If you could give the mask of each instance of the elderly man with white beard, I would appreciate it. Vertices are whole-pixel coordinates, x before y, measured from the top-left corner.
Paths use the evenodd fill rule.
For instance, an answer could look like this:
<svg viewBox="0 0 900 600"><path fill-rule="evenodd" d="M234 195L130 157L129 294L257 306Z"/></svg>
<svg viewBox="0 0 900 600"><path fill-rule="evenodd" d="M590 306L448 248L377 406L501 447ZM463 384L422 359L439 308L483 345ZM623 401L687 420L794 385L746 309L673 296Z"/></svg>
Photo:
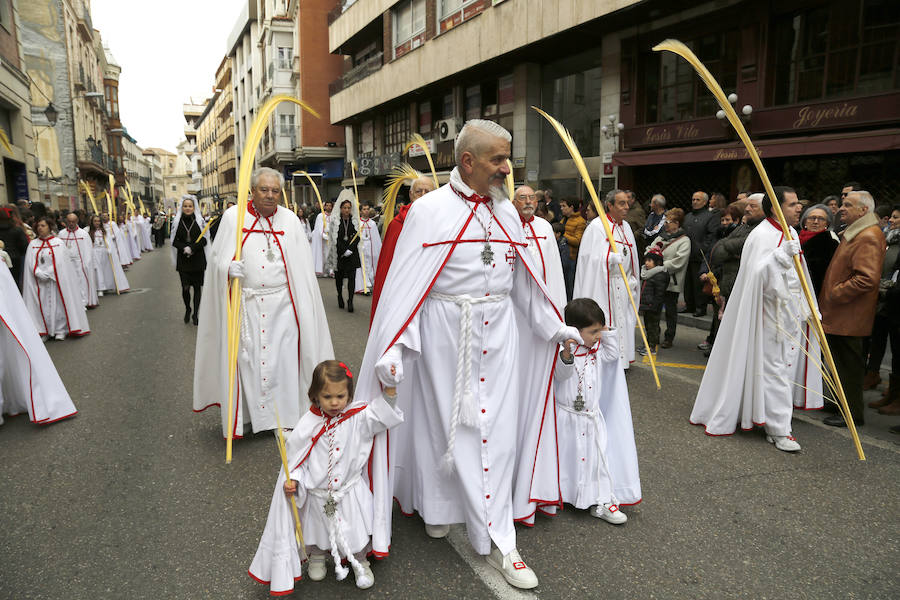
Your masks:
<svg viewBox="0 0 900 600"><path fill-rule="evenodd" d="M70 212L65 216L66 228L57 235L65 244L75 269L85 307L93 308L99 305L98 285L91 240L87 232L79 227L78 217L74 212Z"/></svg>
<svg viewBox="0 0 900 600"><path fill-rule="evenodd" d="M462 128L455 145L456 165L447 184L416 201L409 210L391 262L369 336L356 397L364 403L381 393L381 387L398 386L398 403L407 419L390 437L393 491L404 512L419 511L432 538L447 535L451 523L466 523L470 544L516 588L534 588L539 580L517 552L512 488L519 442L516 428L508 426L518 420L522 374L517 354L522 323L514 312L519 309L542 343L538 351L556 352L556 345L568 339L581 340L577 330L565 325L529 251L520 218L503 191L512 136L493 121L471 120Z"/></svg>

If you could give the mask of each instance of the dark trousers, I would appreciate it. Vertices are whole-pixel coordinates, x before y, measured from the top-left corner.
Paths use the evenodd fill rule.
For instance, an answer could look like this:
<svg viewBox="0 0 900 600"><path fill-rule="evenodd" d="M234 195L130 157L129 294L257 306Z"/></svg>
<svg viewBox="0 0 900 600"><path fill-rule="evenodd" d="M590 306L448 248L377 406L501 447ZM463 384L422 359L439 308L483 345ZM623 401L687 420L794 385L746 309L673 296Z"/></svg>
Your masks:
<svg viewBox="0 0 900 600"><path fill-rule="evenodd" d="M665 291L664 307L666 324L666 330L664 336L665 341L672 342L675 336L677 326L678 308L678 300L679 292Z"/></svg>
<svg viewBox="0 0 900 600"><path fill-rule="evenodd" d="M854 420L861 422L864 418L863 409L863 381L865 373L865 360L862 349L863 336L843 336L831 334L826 334L826 336L851 414ZM829 396L834 395L828 391Z"/></svg>
<svg viewBox="0 0 900 600"><path fill-rule="evenodd" d="M702 283L699 280L699 274L700 262L688 261L682 286L685 302L686 311L693 312L703 307L704 304L700 297L702 295L701 288Z"/></svg>
<svg viewBox="0 0 900 600"><path fill-rule="evenodd" d="M352 304L353 297L355 289L355 278L356 268L344 270L339 269L335 271L335 281L338 298L342 300L342 292L343 282L346 277L347 281L348 302Z"/></svg>
<svg viewBox="0 0 900 600"><path fill-rule="evenodd" d="M713 307L712 319L709 333L706 340L710 345L714 344L714 343L720 323L719 314L719 309L715 304Z"/></svg>
<svg viewBox="0 0 900 600"><path fill-rule="evenodd" d="M876 314L873 325L872 333L869 339L869 343L864 347L864 351L868 357L866 371L878 372L886 350L890 326L889 319L885 316L880 314Z"/></svg>
<svg viewBox="0 0 900 600"><path fill-rule="evenodd" d="M643 310L643 317L646 334L649 347L648 350L653 350L658 346L660 339L660 325L661 311L655 311Z"/></svg>

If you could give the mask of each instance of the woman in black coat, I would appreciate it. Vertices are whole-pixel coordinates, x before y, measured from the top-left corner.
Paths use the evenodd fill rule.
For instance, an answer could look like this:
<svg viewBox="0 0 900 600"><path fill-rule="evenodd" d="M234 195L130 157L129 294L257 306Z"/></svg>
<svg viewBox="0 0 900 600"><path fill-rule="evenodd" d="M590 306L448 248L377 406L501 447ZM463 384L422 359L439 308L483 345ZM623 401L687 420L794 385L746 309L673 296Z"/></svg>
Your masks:
<svg viewBox="0 0 900 600"><path fill-rule="evenodd" d="M201 289L203 284L206 265L206 257L204 248L207 243L205 236L200 238L204 224L202 218L195 213L195 204L192 196L182 198L181 209L173 222L172 246L175 253L176 267L180 277L182 290L182 295L185 307L184 323L188 323L192 318L194 325L198 325L198 311L201 299ZM191 313L191 287L194 291L193 302L193 318Z"/></svg>
<svg viewBox="0 0 900 600"><path fill-rule="evenodd" d="M830 208L824 204L817 204L809 208L803 213L800 223L802 229L797 233L817 298L829 264L839 244L839 239L832 229L834 218Z"/></svg>
<svg viewBox="0 0 900 600"><path fill-rule="evenodd" d="M348 200L344 200L340 206L340 214L337 224L337 231L334 239L336 246L336 260L335 277L339 308L345 308L342 294L343 281L346 277L348 294L347 307L348 312L354 312L353 301L356 282L356 269L361 267L360 257L358 250L359 238L352 214L352 203Z"/></svg>

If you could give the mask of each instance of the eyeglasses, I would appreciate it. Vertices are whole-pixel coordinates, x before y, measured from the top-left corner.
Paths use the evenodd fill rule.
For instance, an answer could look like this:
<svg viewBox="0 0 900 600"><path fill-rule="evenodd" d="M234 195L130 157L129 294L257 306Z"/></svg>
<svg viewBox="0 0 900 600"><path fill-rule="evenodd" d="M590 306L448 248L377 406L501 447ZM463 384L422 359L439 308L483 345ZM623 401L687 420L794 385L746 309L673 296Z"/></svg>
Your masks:
<svg viewBox="0 0 900 600"><path fill-rule="evenodd" d="M255 188L262 194L279 194L282 190L279 188L257 187L259 188Z"/></svg>
<svg viewBox="0 0 900 600"><path fill-rule="evenodd" d="M536 194L532 194L528 195L524 194L520 194L516 197L521 200L536 200L537 197Z"/></svg>
<svg viewBox="0 0 900 600"><path fill-rule="evenodd" d="M808 216L806 221L827 221L827 217L815 216Z"/></svg>

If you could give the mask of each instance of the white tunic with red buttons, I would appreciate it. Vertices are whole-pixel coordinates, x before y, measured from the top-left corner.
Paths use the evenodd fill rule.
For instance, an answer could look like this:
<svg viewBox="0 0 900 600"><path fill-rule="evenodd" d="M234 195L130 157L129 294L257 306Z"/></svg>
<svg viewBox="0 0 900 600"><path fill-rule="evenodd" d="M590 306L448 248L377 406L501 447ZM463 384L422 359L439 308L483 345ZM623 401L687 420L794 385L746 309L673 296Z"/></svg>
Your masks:
<svg viewBox="0 0 900 600"><path fill-rule="evenodd" d="M334 357L330 335L318 286L314 276L309 243L297 217L282 206L269 218L259 217L250 204L244 223L242 254L246 274L242 282L241 322L238 361L237 401L233 405L233 434L241 438L243 424L249 419L255 432L273 429L277 426L276 410L283 428L297 422L308 406L307 392L313 368L320 362ZM237 206L225 211L211 250L205 275L205 290L200 305L194 384L194 411L199 412L213 405L221 405L223 432L227 436L228 421L227 300L230 288L227 269L234 257Z"/></svg>
<svg viewBox="0 0 900 600"><path fill-rule="evenodd" d="M371 292L382 244L377 225L373 219L360 219L360 241L358 247L361 263L365 266L356 271L355 293L361 293L365 291ZM362 276L365 271L365 282Z"/></svg>
<svg viewBox="0 0 900 600"><path fill-rule="evenodd" d="M811 332L807 320L809 313L793 263L776 251L783 241L782 229L773 221L768 219L758 225L748 237L743 248L739 272L725 311L697 396L690 419L693 424L703 425L709 435L729 435L739 426L746 431L760 425L771 435L786 436L791 434L792 408L815 409L822 407L822 379L819 367L809 362L810 355L817 362L821 352L815 334ZM805 261L800 257L806 276L810 280Z"/></svg>
<svg viewBox="0 0 900 600"><path fill-rule="evenodd" d="M519 217L511 203L495 191L492 204L462 199L473 194L453 170L450 183L416 201L405 219L371 330L357 393L370 396L381 392L373 373L376 361L396 342L403 348L405 381L397 388L406 423L390 435L394 494L405 512L418 510L427 524L466 523L469 540L478 554L489 554L492 541L505 555L516 547L511 493L518 447L519 370L517 356L519 326L513 307L519 307L546 344L563 325L527 251ZM452 428L459 351L468 353L471 371L468 381L461 379L466 405L470 407L476 426L456 425L450 472L442 467ZM470 298L471 322L469 348L459 348L460 319L465 313ZM492 259L483 263L485 230L489 232Z"/></svg>
<svg viewBox="0 0 900 600"><path fill-rule="evenodd" d="M79 229L72 231L67 228L60 232L58 236L65 244L77 275L82 296L86 307L94 307L99 305L97 276L94 264L94 258L90 238L86 231Z"/></svg>
<svg viewBox="0 0 900 600"><path fill-rule="evenodd" d="M627 280L623 280L620 268L610 266L608 259L611 249L601 216L588 224L580 244L573 293L573 297L593 298L605 313L607 325L616 327L620 332L619 340L621 365L626 370L635 359L635 332L637 318L626 287L630 288L636 307L640 305L639 275L640 269L640 259L632 230L628 222L619 223L609 220L610 226L619 252L624 254L623 266Z"/></svg>

